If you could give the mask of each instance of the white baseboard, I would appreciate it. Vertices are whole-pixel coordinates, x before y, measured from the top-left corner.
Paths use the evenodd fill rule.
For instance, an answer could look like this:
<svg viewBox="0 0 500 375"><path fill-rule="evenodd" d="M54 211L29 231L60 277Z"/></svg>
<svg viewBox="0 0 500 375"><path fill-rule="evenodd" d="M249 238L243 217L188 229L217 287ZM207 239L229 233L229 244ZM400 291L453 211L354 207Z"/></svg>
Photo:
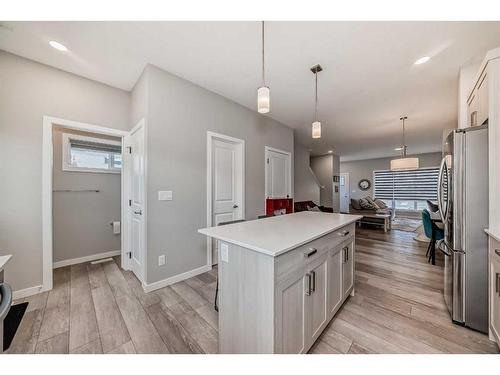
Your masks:
<svg viewBox="0 0 500 375"><path fill-rule="evenodd" d="M115 250L117 251L112 251L95 254L83 257L70 259L56 262L53 263L53 269L82 263L96 260L111 257L116 256L121 254L121 250Z"/></svg>
<svg viewBox="0 0 500 375"><path fill-rule="evenodd" d="M42 285L38 285L38 286L31 287L19 290L13 291L13 298L14 300L31 296L42 292Z"/></svg>
<svg viewBox="0 0 500 375"><path fill-rule="evenodd" d="M142 284L143 290L147 293L176 283L190 278L209 271L213 268L209 265L205 265L203 266L183 273L149 284L143 282Z"/></svg>

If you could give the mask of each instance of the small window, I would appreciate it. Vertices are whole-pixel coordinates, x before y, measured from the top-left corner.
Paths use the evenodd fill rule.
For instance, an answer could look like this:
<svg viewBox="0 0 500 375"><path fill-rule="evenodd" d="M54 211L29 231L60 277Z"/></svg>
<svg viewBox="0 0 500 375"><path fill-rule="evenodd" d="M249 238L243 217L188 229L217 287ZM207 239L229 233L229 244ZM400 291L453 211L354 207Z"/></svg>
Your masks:
<svg viewBox="0 0 500 375"><path fill-rule="evenodd" d="M122 167L121 142L116 141L70 134L65 133L63 136L63 161L62 169L66 171L91 172L110 173L120 173Z"/></svg>

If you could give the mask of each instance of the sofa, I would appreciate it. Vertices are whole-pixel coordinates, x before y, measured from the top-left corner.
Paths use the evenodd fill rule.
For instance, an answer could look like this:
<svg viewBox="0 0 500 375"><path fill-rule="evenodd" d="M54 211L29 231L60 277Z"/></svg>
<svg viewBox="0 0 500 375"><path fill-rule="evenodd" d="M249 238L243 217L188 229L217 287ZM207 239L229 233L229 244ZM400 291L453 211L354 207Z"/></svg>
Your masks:
<svg viewBox="0 0 500 375"><path fill-rule="evenodd" d="M385 219L385 217L377 216L378 215L390 215L389 219L389 229L394 218L394 209L387 207L384 202L378 199L373 199L369 197L359 199L351 199L351 202L349 206L349 213L362 216L364 217L360 221L360 223L382 226L387 230Z"/></svg>
<svg viewBox="0 0 500 375"><path fill-rule="evenodd" d="M298 202L294 202L294 212L309 211L317 211L333 213L333 208L323 206L319 206L314 203L315 202L309 201L302 201Z"/></svg>

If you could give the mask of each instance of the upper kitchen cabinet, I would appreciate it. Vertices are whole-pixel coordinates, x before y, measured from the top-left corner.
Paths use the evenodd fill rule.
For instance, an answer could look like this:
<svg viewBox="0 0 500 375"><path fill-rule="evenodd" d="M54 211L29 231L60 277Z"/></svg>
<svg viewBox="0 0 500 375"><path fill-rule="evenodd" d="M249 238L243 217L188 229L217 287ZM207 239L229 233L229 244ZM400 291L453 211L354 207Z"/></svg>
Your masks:
<svg viewBox="0 0 500 375"><path fill-rule="evenodd" d="M489 115L489 106L488 99L489 101L488 88L488 65L486 64L480 76L468 98L468 126L478 126L482 125L488 121Z"/></svg>

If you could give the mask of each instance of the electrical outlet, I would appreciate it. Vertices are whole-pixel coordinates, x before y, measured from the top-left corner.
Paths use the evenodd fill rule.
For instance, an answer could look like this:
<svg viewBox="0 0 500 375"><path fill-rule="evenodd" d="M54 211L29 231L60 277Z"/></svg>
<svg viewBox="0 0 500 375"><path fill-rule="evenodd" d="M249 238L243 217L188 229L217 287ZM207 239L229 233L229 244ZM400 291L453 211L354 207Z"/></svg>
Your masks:
<svg viewBox="0 0 500 375"><path fill-rule="evenodd" d="M158 265L161 266L165 265L166 261L166 259L165 255L162 255L158 257Z"/></svg>

